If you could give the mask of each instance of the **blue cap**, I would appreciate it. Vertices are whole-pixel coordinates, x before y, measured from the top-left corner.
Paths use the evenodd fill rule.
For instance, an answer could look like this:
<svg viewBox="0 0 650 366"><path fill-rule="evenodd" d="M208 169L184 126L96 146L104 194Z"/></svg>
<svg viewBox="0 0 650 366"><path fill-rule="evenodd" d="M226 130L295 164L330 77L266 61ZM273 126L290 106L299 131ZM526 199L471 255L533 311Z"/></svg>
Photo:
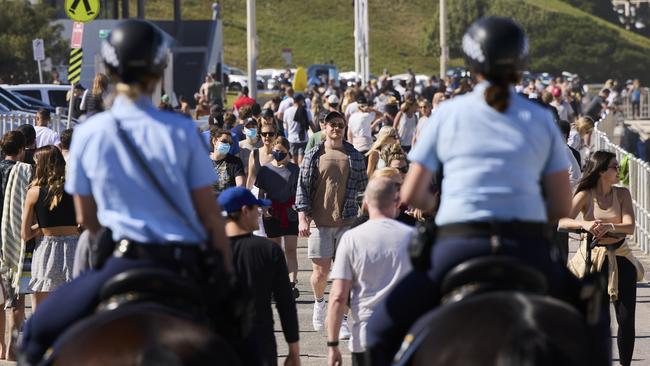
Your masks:
<svg viewBox="0 0 650 366"><path fill-rule="evenodd" d="M239 212L243 206L251 206L256 205L264 207L271 205L271 201L263 198L262 200L255 198L251 191L243 187L233 187L225 190L218 195L218 204L228 213Z"/></svg>

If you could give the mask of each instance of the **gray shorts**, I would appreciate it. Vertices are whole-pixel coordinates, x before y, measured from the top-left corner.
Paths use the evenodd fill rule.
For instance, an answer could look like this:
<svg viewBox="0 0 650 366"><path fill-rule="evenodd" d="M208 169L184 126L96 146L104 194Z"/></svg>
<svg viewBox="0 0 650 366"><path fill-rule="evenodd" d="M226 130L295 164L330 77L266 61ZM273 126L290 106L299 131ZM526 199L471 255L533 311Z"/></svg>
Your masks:
<svg viewBox="0 0 650 366"><path fill-rule="evenodd" d="M330 258L334 257L336 248L341 237L351 226L331 227L317 227L311 230L311 233L308 239L308 258Z"/></svg>
<svg viewBox="0 0 650 366"><path fill-rule="evenodd" d="M305 155L305 151L307 144L306 142L302 143L290 143L290 154L295 157L296 156L303 156Z"/></svg>

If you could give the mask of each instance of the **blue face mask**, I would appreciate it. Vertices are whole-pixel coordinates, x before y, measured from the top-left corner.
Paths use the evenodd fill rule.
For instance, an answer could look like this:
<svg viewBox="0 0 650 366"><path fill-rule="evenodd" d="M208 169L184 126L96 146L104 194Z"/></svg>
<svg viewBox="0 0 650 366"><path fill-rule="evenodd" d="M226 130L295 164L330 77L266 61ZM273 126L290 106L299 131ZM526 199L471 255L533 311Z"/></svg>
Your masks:
<svg viewBox="0 0 650 366"><path fill-rule="evenodd" d="M276 151L272 151L272 154L275 160L279 162L284 160L287 156L288 155L286 152Z"/></svg>
<svg viewBox="0 0 650 366"><path fill-rule="evenodd" d="M231 147L230 144L226 143L219 142L216 147L216 152L219 154L227 154L230 150Z"/></svg>
<svg viewBox="0 0 650 366"><path fill-rule="evenodd" d="M252 139L253 137L254 139L257 135L257 129L255 128L245 128L244 131L245 136L246 136Z"/></svg>

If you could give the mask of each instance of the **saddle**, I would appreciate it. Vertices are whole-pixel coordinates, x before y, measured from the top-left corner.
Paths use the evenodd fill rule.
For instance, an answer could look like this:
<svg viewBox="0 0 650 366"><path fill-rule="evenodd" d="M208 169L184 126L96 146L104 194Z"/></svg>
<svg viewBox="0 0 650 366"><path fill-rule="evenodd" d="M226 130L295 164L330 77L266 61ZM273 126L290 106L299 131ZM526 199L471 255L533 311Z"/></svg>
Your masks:
<svg viewBox="0 0 650 366"><path fill-rule="evenodd" d="M542 273L513 257L501 256L489 256L469 259L457 265L446 274L441 284L442 304L459 301L471 295L488 292L501 291L516 291L544 295L548 289L547 281Z"/></svg>
<svg viewBox="0 0 650 366"><path fill-rule="evenodd" d="M195 317L204 316L204 298L200 289L196 284L174 272L159 268L139 268L129 270L116 275L104 284L100 293L100 302L97 308L98 312L113 310L123 306L139 302L150 302L160 304Z"/></svg>

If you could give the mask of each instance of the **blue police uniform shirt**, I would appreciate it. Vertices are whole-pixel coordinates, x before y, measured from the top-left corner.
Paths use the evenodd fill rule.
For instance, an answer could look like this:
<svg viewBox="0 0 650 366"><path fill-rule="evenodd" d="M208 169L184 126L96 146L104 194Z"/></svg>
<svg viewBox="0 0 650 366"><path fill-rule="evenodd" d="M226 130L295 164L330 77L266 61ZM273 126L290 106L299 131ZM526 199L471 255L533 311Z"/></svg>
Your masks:
<svg viewBox="0 0 650 366"><path fill-rule="evenodd" d="M111 229L115 240L126 238L145 243L181 242L199 243L205 240L206 234L199 220L191 199L191 191L198 188L209 186L217 179L201 137L193 124L188 124L186 118L171 112L160 111L153 106L150 99L142 97L135 102L122 95L116 97L111 110L95 115L76 128L70 149L65 188L68 193L78 195L93 195L97 206L97 216L100 223ZM181 209L193 227L189 227L165 201L119 137L113 115L120 119L123 128L163 187Z"/></svg>
<svg viewBox="0 0 650 366"><path fill-rule="evenodd" d="M441 203L436 218L437 225L474 221L508 221L515 220L537 222L547 222L546 209L541 191L541 177L568 169L569 165L566 155L564 142L550 112L512 91L509 108L502 114L485 103L484 92L489 83L483 82L478 84L472 92L441 104L438 110L433 113L414 149L409 153L409 159L422 165L431 172L436 172L443 164L443 175Z"/></svg>

